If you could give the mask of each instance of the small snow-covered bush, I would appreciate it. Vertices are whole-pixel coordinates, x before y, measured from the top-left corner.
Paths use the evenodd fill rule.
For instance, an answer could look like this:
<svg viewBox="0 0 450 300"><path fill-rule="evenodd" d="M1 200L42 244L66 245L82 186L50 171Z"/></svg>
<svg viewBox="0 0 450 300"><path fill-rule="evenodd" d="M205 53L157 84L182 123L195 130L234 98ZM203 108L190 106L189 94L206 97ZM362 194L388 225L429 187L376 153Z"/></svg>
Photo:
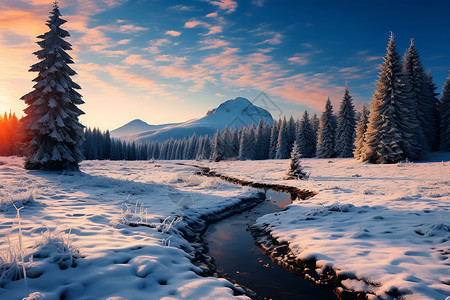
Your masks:
<svg viewBox="0 0 450 300"><path fill-rule="evenodd" d="M318 205L306 213L306 216L327 215L331 213L332 212L349 212L353 210L355 206L351 204L332 203L334 204L332 204L328 206Z"/></svg>
<svg viewBox="0 0 450 300"><path fill-rule="evenodd" d="M35 203L36 195L36 189L33 187L26 187L18 189L13 191L11 186L4 189L0 190L0 211L6 211L9 209L13 209L15 205L17 207L21 207Z"/></svg>
<svg viewBox="0 0 450 300"><path fill-rule="evenodd" d="M423 236L429 237L436 236L445 235L449 235L450 233L450 224L445 223L441 221L438 221L424 224L417 226L420 228L415 232Z"/></svg>
<svg viewBox="0 0 450 300"><path fill-rule="evenodd" d="M23 251L19 245L14 243L10 240L9 236L6 237L6 242L9 246L7 250L3 251L0 251L0 287L3 287L7 282L21 279L26 277L26 270L30 269L33 265L32 255L24 255Z"/></svg>
<svg viewBox="0 0 450 300"><path fill-rule="evenodd" d="M354 205L350 204L345 204L335 203L327 207L329 211L344 212L350 212L354 207Z"/></svg>
<svg viewBox="0 0 450 300"><path fill-rule="evenodd" d="M35 244L34 249L36 249L32 255L36 258L49 258L50 263L55 263L59 265L61 269L65 269L76 266L76 260L82 258L79 249L74 245L69 232L65 238L61 232L54 231L48 230L42 234L42 240Z"/></svg>
<svg viewBox="0 0 450 300"><path fill-rule="evenodd" d="M138 201L134 203L130 203L127 198L122 204L122 210L120 216L116 219L110 222L114 226L121 225L140 224L145 223L143 224L148 224L148 216L147 209L144 208L142 203Z"/></svg>

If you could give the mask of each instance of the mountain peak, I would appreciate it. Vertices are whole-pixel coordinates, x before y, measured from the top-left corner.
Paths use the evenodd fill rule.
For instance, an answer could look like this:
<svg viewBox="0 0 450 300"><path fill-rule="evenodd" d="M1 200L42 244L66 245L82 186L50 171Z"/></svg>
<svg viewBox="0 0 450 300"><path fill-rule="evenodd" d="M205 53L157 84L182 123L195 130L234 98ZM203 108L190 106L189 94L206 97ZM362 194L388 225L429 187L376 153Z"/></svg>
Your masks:
<svg viewBox="0 0 450 300"><path fill-rule="evenodd" d="M270 113L266 110L260 107L256 106L247 99L242 97L238 97L226 101L220 104L217 108L209 110L206 115L200 118L187 121L183 123L176 124L154 125L150 125L138 119L132 121L118 129L112 131L112 136L119 136L119 132L126 140L134 140L142 142L152 140L158 140L160 141L171 138L178 139L189 137L195 132L197 136L202 135L213 135L217 129L221 130L228 126L230 128L240 128L254 124L256 126L259 121L263 121L273 123L273 119Z"/></svg>

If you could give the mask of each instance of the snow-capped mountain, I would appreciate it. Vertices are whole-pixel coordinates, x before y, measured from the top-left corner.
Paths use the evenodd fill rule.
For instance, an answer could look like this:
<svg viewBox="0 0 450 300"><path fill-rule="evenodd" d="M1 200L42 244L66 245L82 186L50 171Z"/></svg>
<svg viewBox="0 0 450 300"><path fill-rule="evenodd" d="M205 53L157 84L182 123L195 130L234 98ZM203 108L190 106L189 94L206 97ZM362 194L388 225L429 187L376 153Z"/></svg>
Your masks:
<svg viewBox="0 0 450 300"><path fill-rule="evenodd" d="M209 110L205 116L199 118L176 124L150 125L140 120L135 120L111 132L111 136L130 141L139 141L141 142L155 140L161 141L172 138L177 139L181 139L185 137L189 137L195 132L197 136L209 134L211 137L217 129L223 129L227 126L230 128L240 128L252 124L256 124L261 120L271 123L273 123L273 119L270 113L266 110L260 107L253 105L247 98L237 97L237 98L228 100L219 105L216 109Z"/></svg>
<svg viewBox="0 0 450 300"><path fill-rule="evenodd" d="M111 131L110 134L112 137L119 138L124 137L128 135L146 131L152 131L160 129L169 126L181 124L179 123L154 125L152 125L147 123L139 119L136 119L118 128Z"/></svg>

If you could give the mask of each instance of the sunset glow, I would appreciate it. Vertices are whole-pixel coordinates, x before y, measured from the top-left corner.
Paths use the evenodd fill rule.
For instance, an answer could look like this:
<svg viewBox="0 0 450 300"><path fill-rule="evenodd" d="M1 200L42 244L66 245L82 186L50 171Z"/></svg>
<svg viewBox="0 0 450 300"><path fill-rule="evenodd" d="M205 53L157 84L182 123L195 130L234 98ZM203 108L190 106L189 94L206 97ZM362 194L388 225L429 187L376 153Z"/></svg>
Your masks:
<svg viewBox="0 0 450 300"><path fill-rule="evenodd" d="M85 101L83 123L105 129L113 129L135 118L140 118L152 124L182 121L200 116L226 99L242 96L252 100L261 91L267 93L282 109L286 115L296 115L307 109L313 112L321 111L328 95L335 104L342 98L344 85L347 81L358 107L370 101L388 36L391 29L398 38L399 49L406 49L410 38L414 37L426 68L430 69L440 90L447 75L450 59L447 49L450 38L448 30L443 32L438 39L429 34L450 27L450 21L445 14L450 7L448 1L410 1L408 8L386 1L380 1L369 10L358 1L348 1L344 4L329 0L318 3L298 3L294 1L190 1L186 2L107 0L63 0L59 2L63 16L69 21L63 27L71 33L69 40L75 47L69 54L75 59L76 81L80 83ZM35 74L29 73L27 68L37 60L32 53L38 49L36 36L47 31L45 23L53 1L47 0L0 1L0 111L14 111L20 116L25 106L19 98L30 90ZM395 6L389 11L384 8L388 5Z"/></svg>

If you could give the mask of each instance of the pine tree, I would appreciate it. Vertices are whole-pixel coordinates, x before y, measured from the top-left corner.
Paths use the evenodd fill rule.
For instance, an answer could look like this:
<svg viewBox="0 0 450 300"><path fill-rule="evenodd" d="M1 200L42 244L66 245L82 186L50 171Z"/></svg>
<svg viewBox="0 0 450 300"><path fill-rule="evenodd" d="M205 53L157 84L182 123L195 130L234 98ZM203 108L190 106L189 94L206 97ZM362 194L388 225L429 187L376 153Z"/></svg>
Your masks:
<svg viewBox="0 0 450 300"><path fill-rule="evenodd" d="M434 152L439 151L440 139L440 127L439 104L440 102L438 98L439 94L440 93L436 93L437 88L434 82L430 72L427 75L428 90L428 94L430 98L429 102L434 104L432 109L433 113L431 127L435 129L431 129L428 133L426 128L424 131L425 135L429 133L428 139L430 146L430 150Z"/></svg>
<svg viewBox="0 0 450 300"><path fill-rule="evenodd" d="M255 159L260 160L266 159L268 158L270 142L270 128L268 123L261 121L260 121L257 126L255 134L256 144L256 150Z"/></svg>
<svg viewBox="0 0 450 300"><path fill-rule="evenodd" d="M291 116L288 121L287 123L287 127L288 135L287 133L288 139L288 152L289 154L292 150L293 144L295 142L296 138L296 125L293 116Z"/></svg>
<svg viewBox="0 0 450 300"><path fill-rule="evenodd" d="M279 131L277 145L276 150L275 159L285 159L289 158L289 143L288 145L289 139L289 129L288 124L286 120L286 118L285 117L281 123Z"/></svg>
<svg viewBox="0 0 450 300"><path fill-rule="evenodd" d="M433 126L435 123L433 110L435 103L429 88L427 75L423 67L413 39L411 39L410 45L404 56L403 67L404 76L407 81L406 87L409 89L404 99L408 109L407 119L408 123L406 130L411 136L411 141L412 149L406 155L415 159L423 157L424 153L428 152L432 148L433 138L435 138L437 133L437 128Z"/></svg>
<svg viewBox="0 0 450 300"><path fill-rule="evenodd" d="M219 130L217 130L212 140L211 147L211 160L216 162L220 161L224 159L224 154L225 150L223 144L222 146L222 141L221 134Z"/></svg>
<svg viewBox="0 0 450 300"><path fill-rule="evenodd" d="M288 180L295 179L299 180L304 179L306 179L310 176L305 172L304 171L302 165L301 167L299 148L297 142L295 141L293 145L293 148L291 152L290 163L288 171L283 179Z"/></svg>
<svg viewBox="0 0 450 300"><path fill-rule="evenodd" d="M440 151L450 151L450 75L445 82L440 102L439 110L440 114L440 130L441 138Z"/></svg>
<svg viewBox="0 0 450 300"><path fill-rule="evenodd" d="M279 125L280 121L275 120L273 124L272 124L270 137L269 150L269 159L274 159L276 155L277 144L279 132Z"/></svg>
<svg viewBox="0 0 450 300"><path fill-rule="evenodd" d="M310 122L308 113L305 109L305 111L299 125L296 136L296 145L298 148L298 152L302 158L303 157L309 158L315 156L316 148L313 128Z"/></svg>
<svg viewBox="0 0 450 300"><path fill-rule="evenodd" d="M359 120L358 121L356 126L356 130L355 149L353 153L355 158L358 160L363 161L365 160L363 156L363 150L366 144L365 134L366 134L367 127L368 121L368 117L369 113L364 105L361 111Z"/></svg>
<svg viewBox="0 0 450 300"><path fill-rule="evenodd" d="M253 125L251 126L245 127L241 135L240 140L239 156L239 160L251 160L255 158L256 153L255 132Z"/></svg>
<svg viewBox="0 0 450 300"><path fill-rule="evenodd" d="M338 115L338 119L336 132L335 149L335 153L337 157L353 157L353 153L355 136L355 128L356 124L355 117L355 111L352 99L349 93L348 87L346 85L344 96L341 103L340 109Z"/></svg>
<svg viewBox="0 0 450 300"><path fill-rule="evenodd" d="M318 140L316 153L318 158L329 158L334 157L335 153L334 151L336 126L336 119L333 113L333 108L330 99L328 98L325 106L325 110L321 115L319 128L318 135Z"/></svg>
<svg viewBox="0 0 450 300"><path fill-rule="evenodd" d="M381 71L378 77L377 87L371 105L368 126L365 137L367 143L363 150L364 161L383 163L393 163L401 161L407 158L407 153L411 147L409 143L411 136L409 133L404 131L407 126L407 108L404 104L404 89L405 85L404 76L398 53L395 46L394 35L391 33L390 39L387 48L387 53L381 66Z"/></svg>
<svg viewBox="0 0 450 300"><path fill-rule="evenodd" d="M76 106L84 103L79 93L75 91L81 87L69 78L77 73L67 65L73 63L72 58L64 51L71 50L71 45L62 39L69 36L69 32L59 27L67 21L60 18L61 14L56 1L49 19L46 24L51 30L40 36L38 44L42 49L34 53L41 61L30 68L31 72L39 72L35 80L34 90L21 98L28 106L25 110L24 125L27 138L27 157L24 168L31 169L60 170L67 169L78 169L78 164L83 158L81 151L81 146L83 142L83 126L79 123L78 118L83 112Z"/></svg>

